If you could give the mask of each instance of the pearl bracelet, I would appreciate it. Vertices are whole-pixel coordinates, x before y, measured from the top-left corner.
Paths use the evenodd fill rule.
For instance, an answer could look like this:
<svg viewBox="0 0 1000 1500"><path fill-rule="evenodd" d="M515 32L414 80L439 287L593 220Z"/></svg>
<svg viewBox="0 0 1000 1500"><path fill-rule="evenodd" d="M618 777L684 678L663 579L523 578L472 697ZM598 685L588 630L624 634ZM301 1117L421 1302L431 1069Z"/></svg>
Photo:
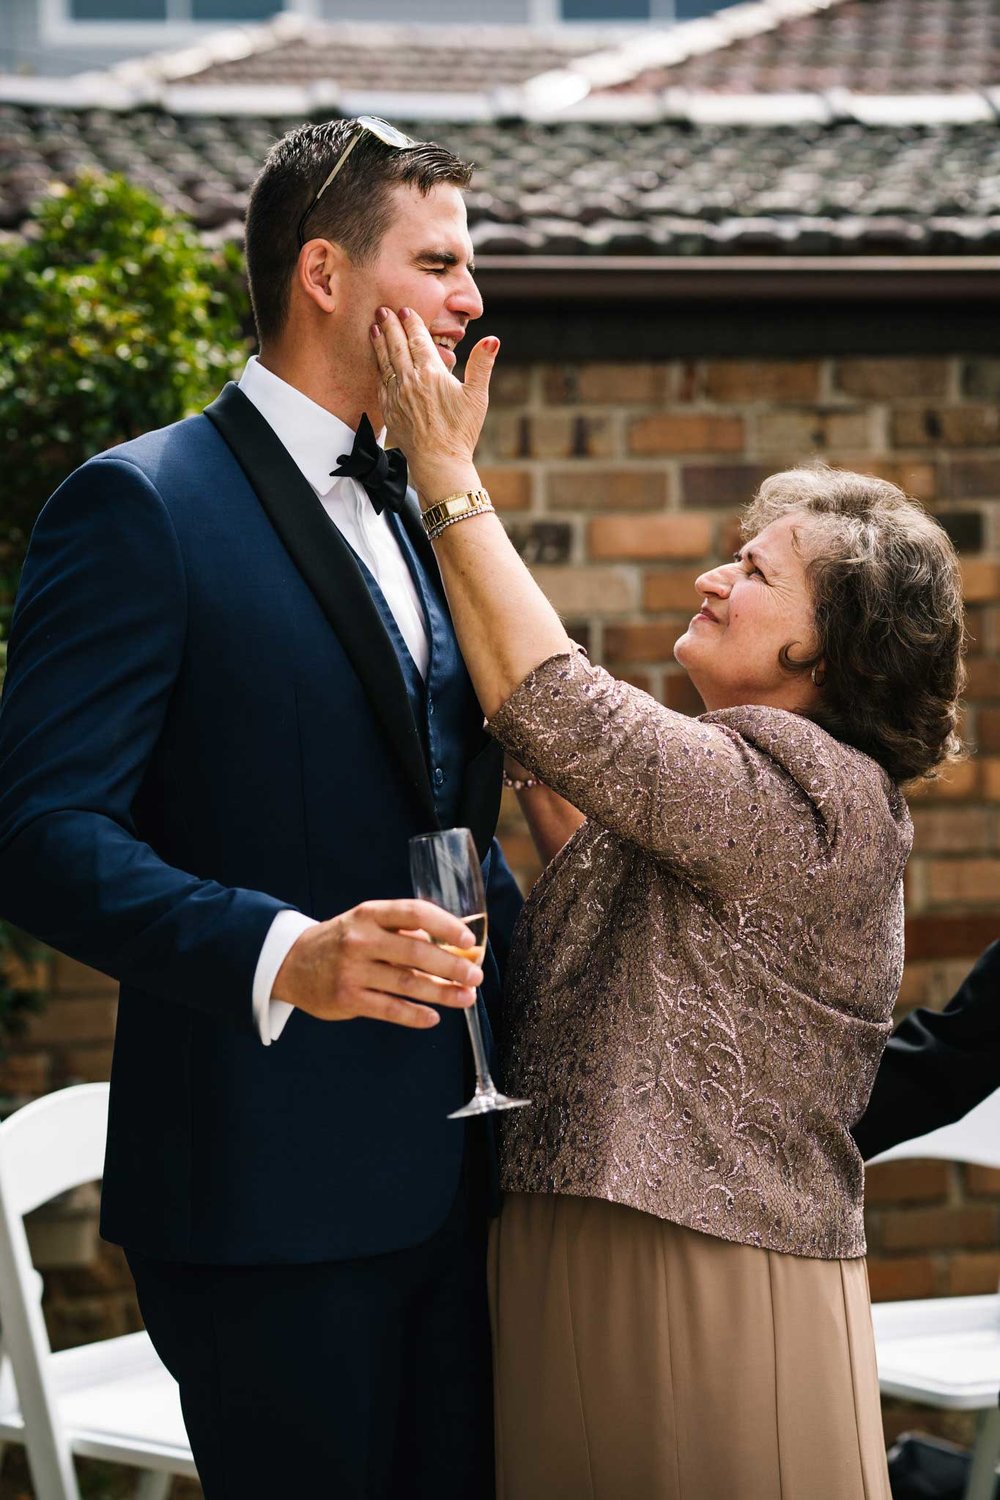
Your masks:
<svg viewBox="0 0 1000 1500"><path fill-rule="evenodd" d="M486 503L476 505L464 511L460 514L451 517L440 522L427 532L428 539L434 542L448 527L475 516L490 513L495 513L495 509L492 503L487 499Z"/></svg>
<svg viewBox="0 0 1000 1500"><path fill-rule="evenodd" d="M502 782L505 787L518 791L537 787L542 784L539 780L533 777L519 778L513 778L504 770L502 774Z"/></svg>

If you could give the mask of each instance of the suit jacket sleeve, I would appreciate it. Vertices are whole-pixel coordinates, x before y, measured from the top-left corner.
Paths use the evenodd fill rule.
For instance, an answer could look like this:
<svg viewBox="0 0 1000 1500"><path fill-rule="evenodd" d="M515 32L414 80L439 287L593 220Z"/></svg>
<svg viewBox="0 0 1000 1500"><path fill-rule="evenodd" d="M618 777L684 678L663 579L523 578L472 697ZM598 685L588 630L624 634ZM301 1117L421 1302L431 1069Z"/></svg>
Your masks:
<svg viewBox="0 0 1000 1500"><path fill-rule="evenodd" d="M514 927L523 903L521 893L506 861L498 840L494 839L492 845L492 854L487 892L490 944L497 961L500 978L504 978Z"/></svg>
<svg viewBox="0 0 1000 1500"><path fill-rule="evenodd" d="M0 913L63 952L153 995L187 1004L252 1030L251 983L264 938L276 914L288 904L256 891L229 888L166 864L136 833L132 808L166 717L184 650L186 594L183 557L169 514L155 487L137 466L111 456L94 459L70 477L44 508L33 534L14 613L0 723Z"/></svg>
<svg viewBox="0 0 1000 1500"><path fill-rule="evenodd" d="M986 949L943 1012L919 1008L905 1018L890 1037L876 1079L869 1106L852 1133L864 1159L869 1159L892 1146L958 1120L1000 1086L1000 940Z"/></svg>

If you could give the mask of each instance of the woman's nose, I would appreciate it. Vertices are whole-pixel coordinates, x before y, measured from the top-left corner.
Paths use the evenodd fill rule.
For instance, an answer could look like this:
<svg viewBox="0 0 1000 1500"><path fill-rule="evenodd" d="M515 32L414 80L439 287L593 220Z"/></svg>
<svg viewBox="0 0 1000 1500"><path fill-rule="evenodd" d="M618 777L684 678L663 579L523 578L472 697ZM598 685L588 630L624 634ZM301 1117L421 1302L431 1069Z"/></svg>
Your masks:
<svg viewBox="0 0 1000 1500"><path fill-rule="evenodd" d="M695 581L695 589L697 593L704 595L712 595L722 598L728 597L732 584L733 565L722 565L700 575Z"/></svg>

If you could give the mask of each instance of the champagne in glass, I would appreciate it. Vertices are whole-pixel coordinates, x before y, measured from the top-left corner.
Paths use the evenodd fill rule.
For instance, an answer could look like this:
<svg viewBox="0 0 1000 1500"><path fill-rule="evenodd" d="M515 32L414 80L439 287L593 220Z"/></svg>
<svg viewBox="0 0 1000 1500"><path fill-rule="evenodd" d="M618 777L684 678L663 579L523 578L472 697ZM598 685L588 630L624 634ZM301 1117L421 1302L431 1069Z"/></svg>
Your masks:
<svg viewBox="0 0 1000 1500"><path fill-rule="evenodd" d="M471 832L466 829L451 829L412 838L409 843L411 874L415 893L419 898L431 901L464 920L476 939L473 947L462 948L448 944L439 944L447 951L478 964L484 956L487 942L487 919L485 894L480 863ZM478 1011L478 1003L464 1012L473 1050L476 1078L475 1092L471 1100L448 1117L454 1119L525 1106L531 1101L506 1097L497 1090L489 1071Z"/></svg>

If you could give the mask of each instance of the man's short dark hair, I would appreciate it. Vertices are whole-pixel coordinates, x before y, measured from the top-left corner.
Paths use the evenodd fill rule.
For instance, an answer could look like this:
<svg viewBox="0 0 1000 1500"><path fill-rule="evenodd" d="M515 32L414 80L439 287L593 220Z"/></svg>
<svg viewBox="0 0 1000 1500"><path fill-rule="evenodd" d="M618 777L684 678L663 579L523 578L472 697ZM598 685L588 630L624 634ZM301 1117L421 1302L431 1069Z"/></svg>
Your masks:
<svg viewBox="0 0 1000 1500"><path fill-rule="evenodd" d="M274 144L251 190L245 229L246 261L251 298L260 342L279 335L287 318L292 274L299 255L298 226L321 185L358 128L351 118L297 127ZM392 148L366 130L332 183L309 214L304 227L305 238L324 238L338 243L356 264L365 264L375 256L391 220L391 192L396 185L414 186L425 196L437 185L451 184L464 189L471 179L473 167L438 144L421 142L410 148Z"/></svg>

